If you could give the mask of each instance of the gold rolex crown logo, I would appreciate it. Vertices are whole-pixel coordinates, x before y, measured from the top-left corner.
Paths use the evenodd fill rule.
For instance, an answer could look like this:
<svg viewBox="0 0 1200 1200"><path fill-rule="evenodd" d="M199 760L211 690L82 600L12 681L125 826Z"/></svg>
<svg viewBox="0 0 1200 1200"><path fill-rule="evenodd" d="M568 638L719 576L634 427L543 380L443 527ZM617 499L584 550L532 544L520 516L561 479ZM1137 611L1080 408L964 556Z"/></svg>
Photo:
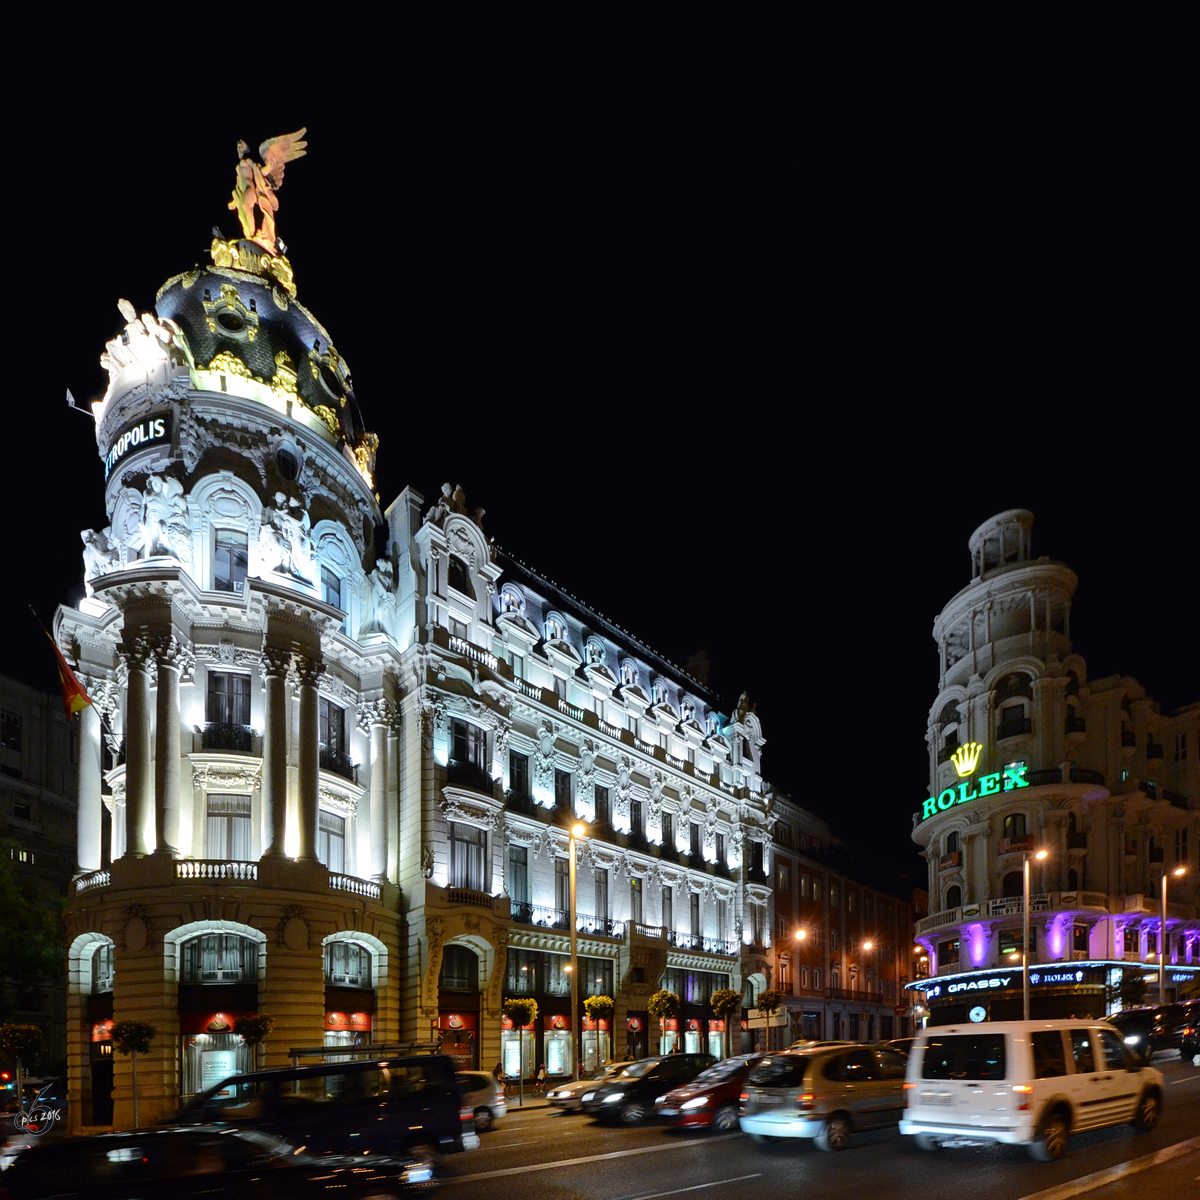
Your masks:
<svg viewBox="0 0 1200 1200"><path fill-rule="evenodd" d="M983 747L978 743L969 743L958 748L951 758L958 775L962 777L971 775L975 770Z"/></svg>

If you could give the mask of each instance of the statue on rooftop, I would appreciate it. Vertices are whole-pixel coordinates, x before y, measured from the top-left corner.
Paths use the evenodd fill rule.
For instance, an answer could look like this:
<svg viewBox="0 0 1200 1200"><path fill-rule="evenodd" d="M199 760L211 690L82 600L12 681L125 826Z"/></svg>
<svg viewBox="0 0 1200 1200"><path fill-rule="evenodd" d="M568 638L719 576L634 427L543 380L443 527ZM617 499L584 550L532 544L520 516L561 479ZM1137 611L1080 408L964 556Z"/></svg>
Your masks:
<svg viewBox="0 0 1200 1200"><path fill-rule="evenodd" d="M269 139L259 146L261 165L250 158L248 145L240 139L237 145L239 159L234 190L228 207L237 212L245 238L264 248L272 257L280 253L275 226L275 214L279 207L276 192L282 185L285 165L306 155L305 127L295 132Z"/></svg>

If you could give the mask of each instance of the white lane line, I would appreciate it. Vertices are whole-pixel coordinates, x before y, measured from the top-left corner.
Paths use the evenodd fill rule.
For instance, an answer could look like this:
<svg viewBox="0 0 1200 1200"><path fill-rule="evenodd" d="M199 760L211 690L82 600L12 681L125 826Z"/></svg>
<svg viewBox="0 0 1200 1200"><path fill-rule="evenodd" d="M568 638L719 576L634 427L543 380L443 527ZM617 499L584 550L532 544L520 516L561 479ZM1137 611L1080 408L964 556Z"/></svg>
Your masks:
<svg viewBox="0 0 1200 1200"><path fill-rule="evenodd" d="M1180 1084L1194 1083L1200 1080L1200 1075L1199 1075L1188 1078L1178 1079L1170 1081L1172 1086Z"/></svg>
<svg viewBox="0 0 1200 1200"><path fill-rule="evenodd" d="M762 1173L754 1173L738 1177L680 1188L669 1191L641 1194L637 1200L652 1200L657 1197L664 1197L721 1185L753 1178L760 1177Z"/></svg>
<svg viewBox="0 0 1200 1200"><path fill-rule="evenodd" d="M1200 1137L1195 1137L1165 1148L1151 1154L1105 1169L1066 1183L1025 1196L1020 1200L1067 1200L1174 1159L1200 1150Z"/></svg>
<svg viewBox="0 0 1200 1200"><path fill-rule="evenodd" d="M656 1152L681 1149L695 1150L697 1144L691 1140L684 1142L659 1144L563 1160L558 1160L459 1176L445 1176L442 1181L442 1187L452 1187L463 1182L535 1172ZM739 1132L705 1139L706 1145L743 1136Z"/></svg>

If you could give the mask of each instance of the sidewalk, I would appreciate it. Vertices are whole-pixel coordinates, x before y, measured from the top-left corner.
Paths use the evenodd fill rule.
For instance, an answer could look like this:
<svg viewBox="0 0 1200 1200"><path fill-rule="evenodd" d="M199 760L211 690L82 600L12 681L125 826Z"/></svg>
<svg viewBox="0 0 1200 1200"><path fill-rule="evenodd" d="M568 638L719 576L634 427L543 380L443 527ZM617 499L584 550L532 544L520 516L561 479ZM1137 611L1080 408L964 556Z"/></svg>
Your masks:
<svg viewBox="0 0 1200 1200"><path fill-rule="evenodd" d="M509 1113L525 1111L535 1108L547 1109L551 1107L549 1100L545 1095L533 1095L531 1091L525 1091L523 1107L516 1095L506 1099L507 1108Z"/></svg>

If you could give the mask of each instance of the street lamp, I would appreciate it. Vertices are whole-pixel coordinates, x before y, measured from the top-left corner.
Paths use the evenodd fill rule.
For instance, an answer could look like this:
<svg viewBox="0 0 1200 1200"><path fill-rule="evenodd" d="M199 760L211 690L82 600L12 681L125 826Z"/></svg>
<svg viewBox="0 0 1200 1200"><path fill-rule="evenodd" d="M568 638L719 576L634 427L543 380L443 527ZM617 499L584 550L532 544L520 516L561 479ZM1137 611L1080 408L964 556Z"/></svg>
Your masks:
<svg viewBox="0 0 1200 1200"><path fill-rule="evenodd" d="M577 956L576 879L576 839L583 836L586 831L584 825L577 823L570 827L569 848L569 911L570 957L569 967L571 995L571 1009L572 1079L577 1081L579 1077L579 1062L582 1045L580 1033Z"/></svg>
<svg viewBox="0 0 1200 1200"><path fill-rule="evenodd" d="M1165 964L1167 905L1167 894L1168 872L1164 869L1161 882L1161 917L1159 943L1159 1004L1163 1006L1166 1002L1165 995ZM1186 873L1186 865L1180 864L1171 873L1178 877Z"/></svg>
<svg viewBox="0 0 1200 1200"><path fill-rule="evenodd" d="M1022 964L1023 996L1023 1019L1027 1022L1030 1018L1030 1006L1028 957L1029 935L1030 883L1030 857L1027 850L1023 855L1023 936L1021 960ZM1049 855L1045 849L1036 852L1034 856L1037 860L1044 860Z"/></svg>

